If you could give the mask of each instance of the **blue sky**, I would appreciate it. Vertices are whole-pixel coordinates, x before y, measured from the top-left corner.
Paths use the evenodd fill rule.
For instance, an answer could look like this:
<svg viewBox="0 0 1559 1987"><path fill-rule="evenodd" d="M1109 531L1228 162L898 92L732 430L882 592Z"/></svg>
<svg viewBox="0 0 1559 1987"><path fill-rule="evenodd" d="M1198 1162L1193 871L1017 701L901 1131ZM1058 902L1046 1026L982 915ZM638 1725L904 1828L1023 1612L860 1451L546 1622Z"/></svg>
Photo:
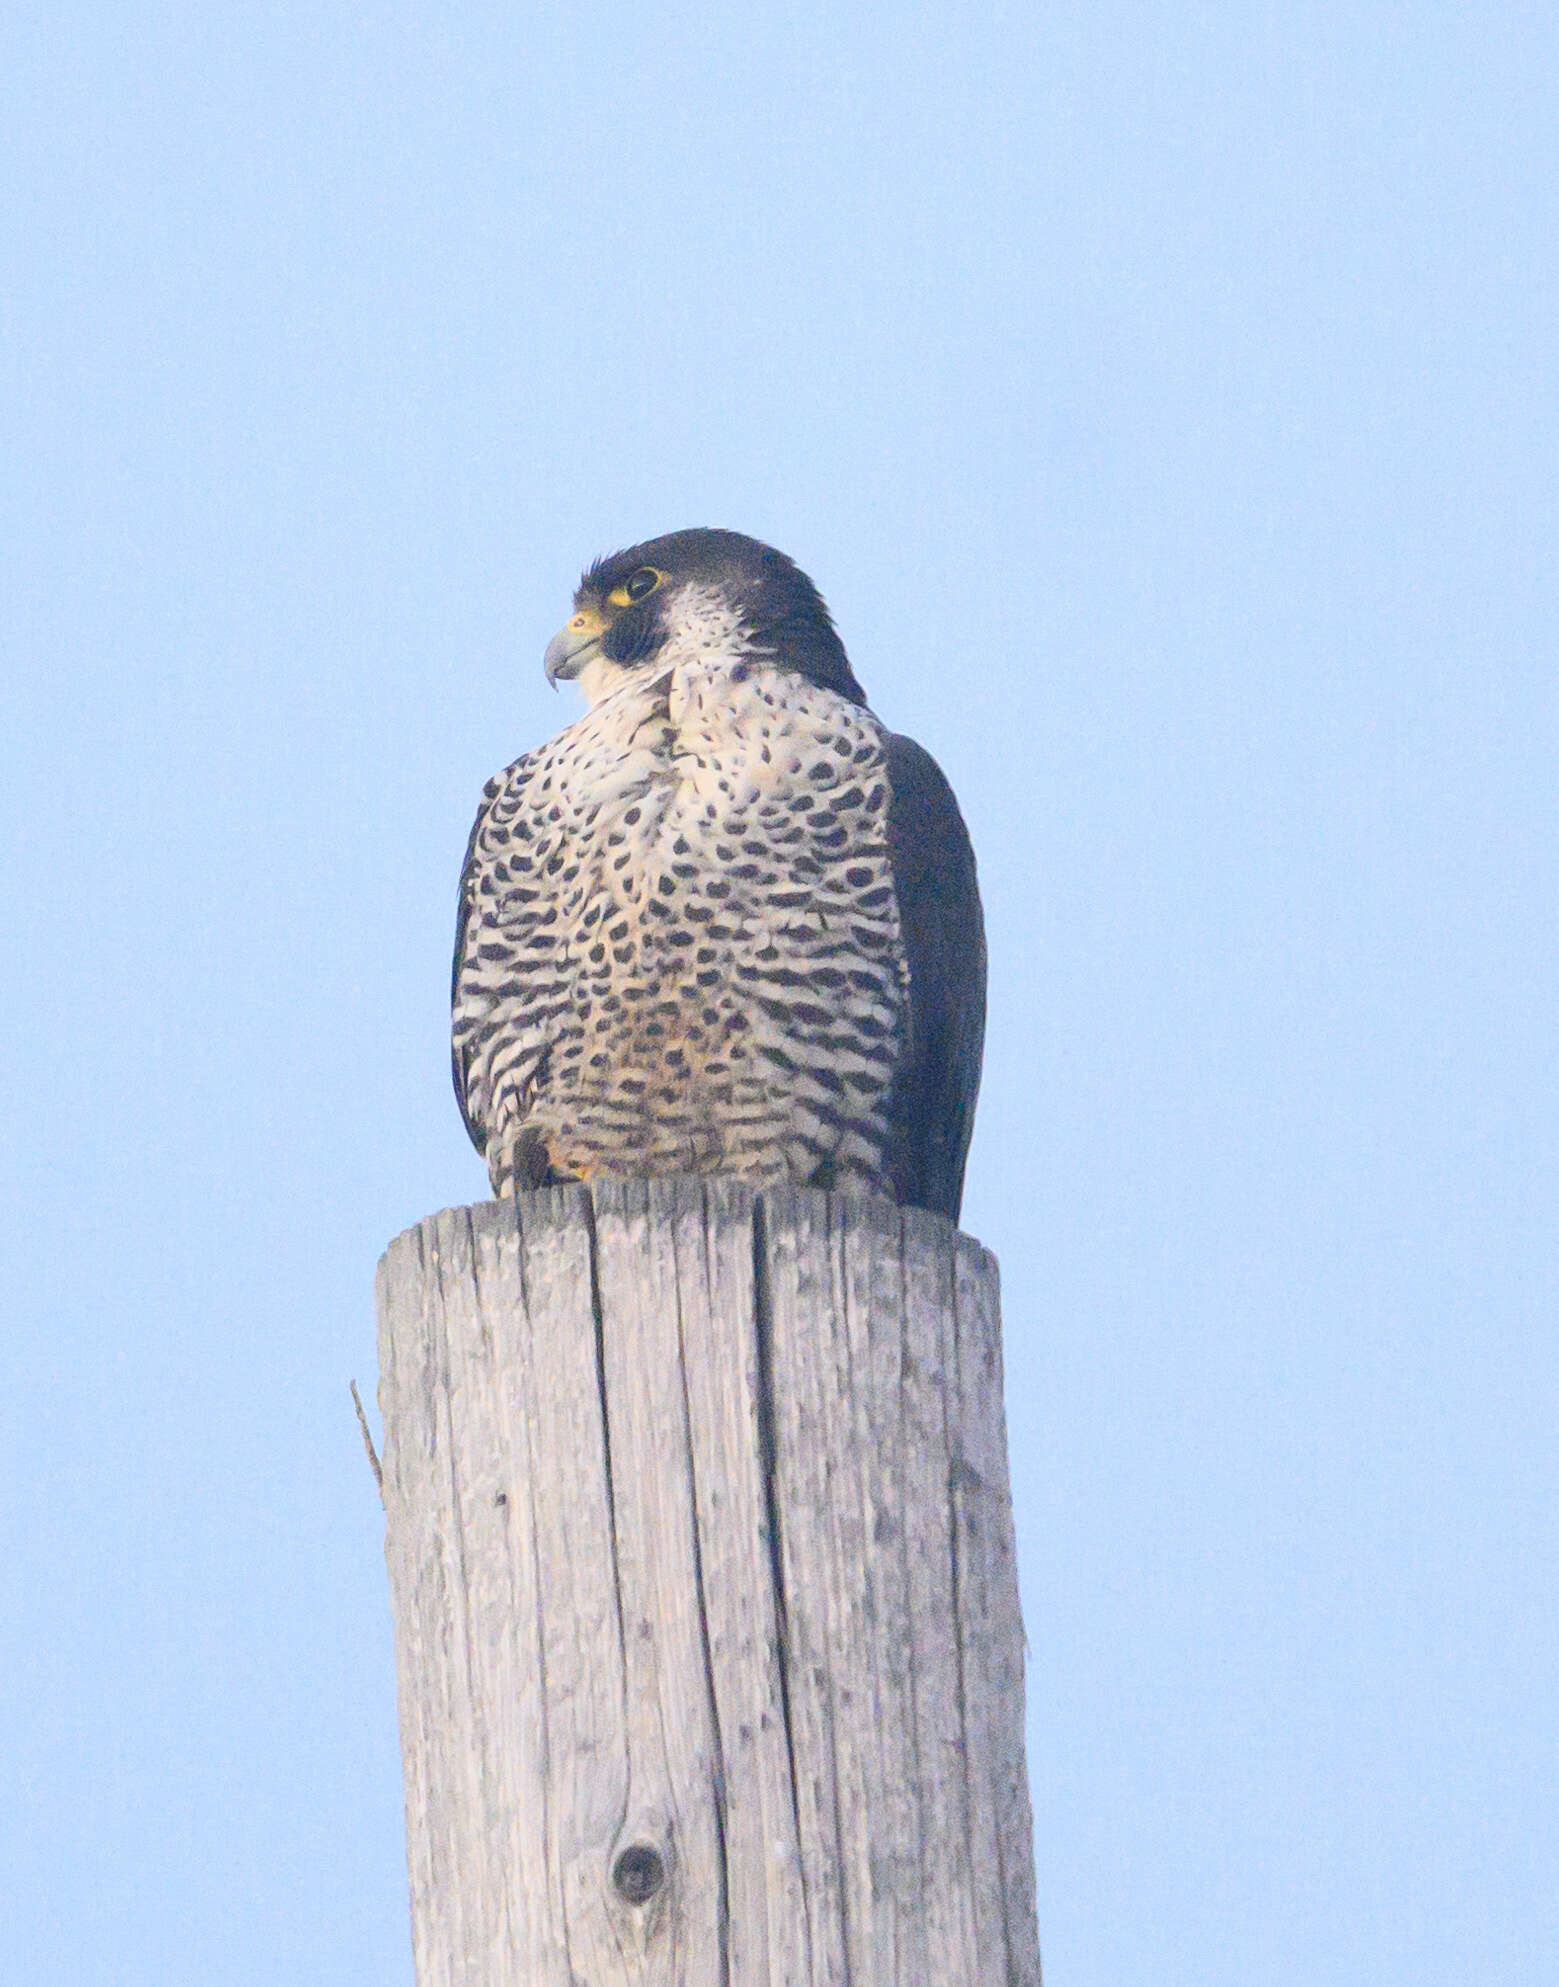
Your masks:
<svg viewBox="0 0 1559 1987"><path fill-rule="evenodd" d="M1556 1868L1555 837L1557 26L1540 6L795 7L788 10L55 4L13 9L0 68L0 852L0 1153L7 1372L0 1398L0 1754L8 1763L0 1976L89 1987L409 1984L392 1666L378 1514L346 1391L373 1378L372 1267L400 1227L486 1190L448 1090L446 997L455 877L482 780L572 716L539 663L583 563L626 541L705 522L769 537L822 586L877 711L933 749L957 787L979 851L992 945L992 1026L964 1222L1002 1258L1043 1945L1051 1987L1551 1982L1559 1939Z"/></svg>

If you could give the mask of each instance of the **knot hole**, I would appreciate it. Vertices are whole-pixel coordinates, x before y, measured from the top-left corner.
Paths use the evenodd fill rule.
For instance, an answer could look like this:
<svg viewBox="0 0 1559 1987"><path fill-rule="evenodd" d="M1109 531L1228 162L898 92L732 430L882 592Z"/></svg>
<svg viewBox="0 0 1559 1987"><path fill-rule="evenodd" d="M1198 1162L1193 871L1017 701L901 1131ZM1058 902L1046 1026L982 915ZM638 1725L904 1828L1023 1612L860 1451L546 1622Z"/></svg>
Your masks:
<svg viewBox="0 0 1559 1987"><path fill-rule="evenodd" d="M619 1854L612 1869L612 1882L619 1896L631 1906L643 1906L664 1886L665 1866L660 1852L651 1844L635 1843L625 1847Z"/></svg>

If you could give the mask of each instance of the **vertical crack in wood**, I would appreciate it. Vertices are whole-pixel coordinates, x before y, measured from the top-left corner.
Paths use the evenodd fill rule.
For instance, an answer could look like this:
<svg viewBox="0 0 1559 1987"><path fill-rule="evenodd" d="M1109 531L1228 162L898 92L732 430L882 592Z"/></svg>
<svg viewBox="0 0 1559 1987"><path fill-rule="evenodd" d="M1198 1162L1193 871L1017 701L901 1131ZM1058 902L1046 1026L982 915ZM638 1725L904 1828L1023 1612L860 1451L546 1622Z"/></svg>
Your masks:
<svg viewBox="0 0 1559 1987"><path fill-rule="evenodd" d="M978 1927L978 1910L973 1888L976 1860L973 1820L973 1785L974 1756L971 1748L964 1623L965 1602L963 1557L958 1490L961 1472L967 1469L964 1457L966 1408L960 1383L956 1261L950 1267L945 1347L945 1382L943 1390L943 1418L945 1450L948 1459L946 1497L950 1563L952 1627L955 1663L964 1845L971 1882L971 1904Z"/></svg>
<svg viewBox="0 0 1559 1987"><path fill-rule="evenodd" d="M625 1705L628 1697L627 1657L612 1459L611 1425L605 1349L605 1314L600 1271L594 1190L589 1188L583 1197L583 1217L586 1230L590 1280L590 1298L594 1320L595 1366L599 1398L603 1450L604 1488L614 1603L623 1673L621 1686ZM622 1808L616 1825L620 1829L627 1817L629 1790L625 1780Z"/></svg>
<svg viewBox="0 0 1559 1987"><path fill-rule="evenodd" d="M542 1841L549 1847L554 1843L556 1823L553 1811L556 1794L553 1784L546 1604L541 1547L534 1496L525 1498L534 1605L534 1645L538 1684L539 1761L542 1809ZM532 1363L535 1346L531 1288L526 1266L525 1225L518 1197L497 1204L508 1213L506 1222L501 1214L496 1238L500 1249L506 1246L512 1250L516 1283L519 1292L527 1401L521 1420L527 1475L534 1484L538 1470L532 1405L536 1392ZM560 1861L547 1872L555 1880L555 1910L565 1958L572 1979L573 1969L566 1895ZM512 1459L514 1443L504 1400L500 1397L499 1412L507 1443L507 1460Z"/></svg>
<svg viewBox="0 0 1559 1987"><path fill-rule="evenodd" d="M950 1573L961 1778L961 1808L966 1861L973 1879L976 1863L972 1810L973 1804L972 1772L974 1764L970 1741L967 1691L962 1550L958 1493L959 1473L966 1468L960 1452L950 1446L946 1493L950 1546ZM1003 1916L1003 1936L1005 1941L1007 1928Z"/></svg>
<svg viewBox="0 0 1559 1987"><path fill-rule="evenodd" d="M437 1301L430 1309L438 1318L435 1348L441 1354L442 1384L438 1390L434 1412L437 1437L442 1438L452 1551L462 1602L471 1591L471 1566L461 1500L460 1443L457 1437L453 1400L453 1360L449 1332L450 1298L444 1279L450 1238L445 1228L448 1215L440 1221L432 1254L433 1286ZM457 1609L459 1665L464 1681L476 1755L476 1776L486 1795L488 1731L482 1714L483 1698L474 1661L469 1619L463 1608ZM462 1936L468 1936L463 1907L481 1895L481 1888L469 1881L467 1871L457 1868L449 1871L449 1882L459 1900ZM465 1219L469 1238L469 1210L460 1210L452 1219Z"/></svg>
<svg viewBox="0 0 1559 1987"><path fill-rule="evenodd" d="M414 1542L405 1571L417 1633L426 1634L431 1609L425 1583L431 1577L445 1579L437 1547L439 1516L437 1498L438 1400L441 1390L439 1307L435 1271L438 1253L433 1239L437 1229L429 1222L415 1231L417 1267L413 1313L421 1327L420 1357L411 1370L411 1391L419 1441L409 1447L408 1465L399 1475L402 1494L415 1502ZM418 1865L413 1874L414 1897L420 1904L433 1895L442 1874L441 1858L446 1852L433 1827L436 1798L435 1734L450 1694L447 1674L439 1674L434 1689L416 1697L417 1795L423 1825L418 1833ZM413 1923L418 1968L431 1953L425 1911L415 1910ZM398 1454L387 1440L387 1454Z"/></svg>
<svg viewBox="0 0 1559 1987"><path fill-rule="evenodd" d="M790 1684L791 1655L778 1488L772 1333L773 1316L768 1267L765 1199L760 1195L753 1198L752 1247L756 1365L756 1405L767 1539L776 1625L778 1685L794 1824L798 1845L803 1840ZM799 1869L809 1922L811 1913L804 1858Z"/></svg>
<svg viewBox="0 0 1559 1987"><path fill-rule="evenodd" d="M915 1238L907 1229L901 1211L896 1213L893 1225L898 1271L898 1369L895 1395L897 1422L895 1489L898 1512L898 1556L902 1565L906 1615L906 1648L908 1723L911 1757L922 1761L921 1655L913 1597L910 1500L917 1492L911 1488L908 1449L910 1367L914 1357L912 1300L906 1252L915 1245ZM928 1883L927 1778L922 1775L915 1788L916 1865L923 1896L918 1904L923 1924L925 1913L924 1888Z"/></svg>
<svg viewBox="0 0 1559 1987"><path fill-rule="evenodd" d="M1006 1831L1001 1806L1001 1792L992 1760L987 1763L991 1770L987 1796L996 1818L995 1840L998 1892L1004 1903L1000 1917L1007 1987L1022 1987L1017 1955L1013 1952L1007 1902L1010 1892L1010 1879L1007 1863ZM966 1403L972 1397L973 1388L965 1389L967 1371L965 1361L970 1349L964 1330L964 1319L959 1303L959 1284L955 1273L953 1293L954 1332L959 1354L959 1388L961 1400ZM983 1488L983 1480L965 1459L964 1466L971 1480L966 1487L971 1491L978 1485ZM981 1532L981 1552L988 1553L985 1533ZM974 1348L975 1358L983 1358L983 1343ZM982 1589L988 1592L989 1581L982 1580ZM982 1571L989 1574L988 1560Z"/></svg>
<svg viewBox="0 0 1559 1987"><path fill-rule="evenodd" d="M673 1250L678 1362L690 1504L694 1596L708 1702L713 1756L713 1812L716 1854L719 1975L721 1987L728 1987L730 1976L730 1878L727 1853L727 1794L724 1749L714 1669L699 1511L698 1470L688 1378L680 1250ZM717 1217L706 1182L697 1186L707 1276L711 1226ZM709 1293L709 1305L713 1309L713 1292Z"/></svg>
<svg viewBox="0 0 1559 1987"><path fill-rule="evenodd" d="M844 1765L839 1736L837 1677L830 1673L825 1703L832 1787L836 1866L840 1872L839 1905L842 1946L842 1987L853 1987L855 1972L853 1953L857 1930L851 1898L850 1859L851 1838L845 1827ZM847 1222L831 1197L824 1203L822 1227L824 1260L829 1295L833 1302L833 1333L826 1350L833 1356L843 1347L843 1385L846 1402L853 1402L854 1376L849 1339L849 1290L845 1258ZM837 1511L830 1500L829 1543L833 1573L847 1563ZM832 1448L837 1439L838 1405L823 1399L821 1410L824 1438ZM861 1913L863 1927L870 1925L869 1908ZM833 1635L838 1625L831 1621L826 1632ZM825 1472L825 1492L832 1488Z"/></svg>
<svg viewBox="0 0 1559 1987"><path fill-rule="evenodd" d="M986 1779L985 1797L994 1817L994 1840L1004 1971L1007 1987L1026 1987L1019 1957L1013 1947L1011 1922L1013 1876L1009 1867L1006 1822L990 1724L990 1714L999 1714L1005 1707L991 1703L980 1748ZM968 1418L974 1402L980 1401L986 1413L996 1415L1004 1439L1005 1419L1001 1401L1001 1374L995 1374L995 1402L983 1396L975 1364L984 1360L983 1333L976 1324L979 1343L971 1347L960 1297L963 1286L955 1259L951 1293L951 1316L963 1443L969 1438ZM998 1493L968 1461L962 1443L958 1463L960 1484L967 1496L979 1488L991 1499ZM992 1514L987 1510L976 1553L984 1561L980 1569L981 1601L990 1607L990 1572L988 1537ZM982 1677L982 1696L988 1696L991 1678ZM986 1633L990 1635L995 1624L987 1624ZM958 1626L962 1641L962 1617Z"/></svg>

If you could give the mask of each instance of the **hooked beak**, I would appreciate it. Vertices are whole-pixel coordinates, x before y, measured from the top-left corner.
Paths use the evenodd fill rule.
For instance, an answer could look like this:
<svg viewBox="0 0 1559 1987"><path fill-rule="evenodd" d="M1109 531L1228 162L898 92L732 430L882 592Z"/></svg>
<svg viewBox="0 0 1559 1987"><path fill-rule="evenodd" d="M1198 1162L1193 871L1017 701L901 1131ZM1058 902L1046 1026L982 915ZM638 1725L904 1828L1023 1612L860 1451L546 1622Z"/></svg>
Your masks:
<svg viewBox="0 0 1559 1987"><path fill-rule="evenodd" d="M577 613L548 643L544 660L547 679L555 688L559 680L574 680L597 651L607 623L598 611L592 608Z"/></svg>

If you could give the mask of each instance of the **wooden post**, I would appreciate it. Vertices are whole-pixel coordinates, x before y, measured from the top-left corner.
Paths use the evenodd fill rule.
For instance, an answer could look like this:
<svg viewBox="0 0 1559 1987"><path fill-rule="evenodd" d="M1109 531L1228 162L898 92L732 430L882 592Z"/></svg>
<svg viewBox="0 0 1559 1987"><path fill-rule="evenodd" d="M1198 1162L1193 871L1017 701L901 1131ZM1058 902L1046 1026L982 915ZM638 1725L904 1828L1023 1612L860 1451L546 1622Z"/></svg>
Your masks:
<svg viewBox="0 0 1559 1987"><path fill-rule="evenodd" d="M380 1265L379 1308L387 1546L395 1624L417 1983L431 1987L1040 1987L1022 1731L1022 1652L1003 1420L996 1263L940 1217L803 1189L755 1193L733 1181L666 1180L561 1188L438 1214L396 1239Z"/></svg>

